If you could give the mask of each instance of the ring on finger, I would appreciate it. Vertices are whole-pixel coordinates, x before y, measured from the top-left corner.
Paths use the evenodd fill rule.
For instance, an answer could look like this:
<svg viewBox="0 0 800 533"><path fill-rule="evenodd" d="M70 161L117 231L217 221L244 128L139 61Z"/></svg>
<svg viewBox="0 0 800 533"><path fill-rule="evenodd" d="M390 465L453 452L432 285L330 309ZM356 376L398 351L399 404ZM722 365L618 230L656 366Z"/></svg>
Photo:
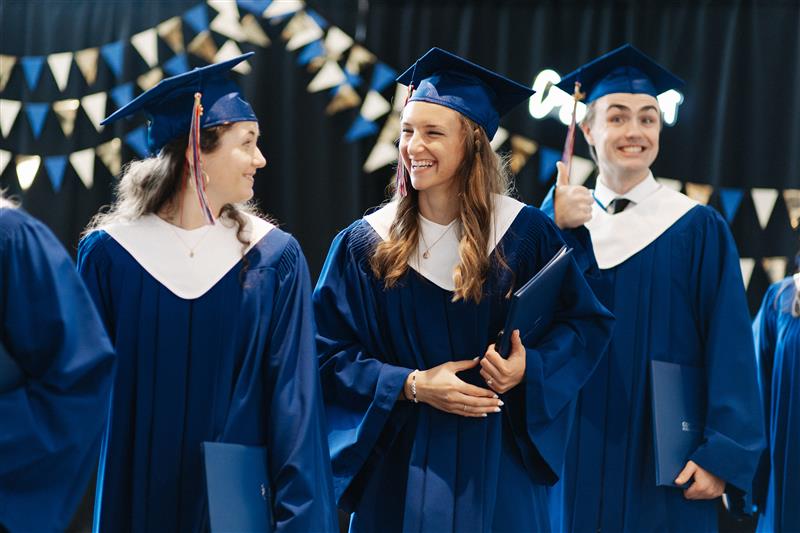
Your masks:
<svg viewBox="0 0 800 533"><path fill-rule="evenodd" d="M493 379L492 378L488 378L486 382L487 382L487 384L491 386L493 382Z"/></svg>
<svg viewBox="0 0 800 533"><path fill-rule="evenodd" d="M463 409L466 413L467 411L467 405L465 404L463 404Z"/></svg>

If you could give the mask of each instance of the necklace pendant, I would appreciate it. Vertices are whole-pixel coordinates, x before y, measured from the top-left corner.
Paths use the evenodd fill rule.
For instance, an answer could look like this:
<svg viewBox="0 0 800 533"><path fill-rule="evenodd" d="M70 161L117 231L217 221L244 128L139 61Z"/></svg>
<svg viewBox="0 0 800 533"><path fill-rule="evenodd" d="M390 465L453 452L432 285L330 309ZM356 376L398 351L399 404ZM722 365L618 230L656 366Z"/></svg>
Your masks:
<svg viewBox="0 0 800 533"><path fill-rule="evenodd" d="M430 254L429 255L429 251L425 251L423 254L423 258L426 259L428 259Z"/></svg>
<svg viewBox="0 0 800 533"><path fill-rule="evenodd" d="M191 251L189 253L190 258L193 258L194 257L194 253L195 252Z"/></svg>

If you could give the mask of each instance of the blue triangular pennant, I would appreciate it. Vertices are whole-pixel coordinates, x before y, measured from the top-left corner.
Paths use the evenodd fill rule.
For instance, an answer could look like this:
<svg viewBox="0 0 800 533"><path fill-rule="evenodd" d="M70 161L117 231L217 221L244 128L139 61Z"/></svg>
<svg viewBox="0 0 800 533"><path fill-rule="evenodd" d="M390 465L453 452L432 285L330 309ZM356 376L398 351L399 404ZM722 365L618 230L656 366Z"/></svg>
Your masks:
<svg viewBox="0 0 800 533"><path fill-rule="evenodd" d="M377 62L373 70L370 89L379 92L395 81L398 74L394 69L381 62Z"/></svg>
<svg viewBox="0 0 800 533"><path fill-rule="evenodd" d="M49 103L26 103L24 106L35 138L37 139L40 137L50 105Z"/></svg>
<svg viewBox="0 0 800 533"><path fill-rule="evenodd" d="M120 77L122 73L124 48L124 42L120 40L115 42L109 43L100 47L100 53L101 55L108 65L116 78Z"/></svg>
<svg viewBox="0 0 800 533"><path fill-rule="evenodd" d="M44 164L54 191L59 192L62 184L68 157L64 155L59 155L57 156L49 156L44 158Z"/></svg>
<svg viewBox="0 0 800 533"><path fill-rule="evenodd" d="M196 33L199 33L209 28L209 22L205 3L201 3L194 7L184 13L183 18Z"/></svg>
<svg viewBox="0 0 800 533"><path fill-rule="evenodd" d="M306 13L314 20L321 29L325 30L330 24L318 13L312 9L306 9Z"/></svg>
<svg viewBox="0 0 800 533"><path fill-rule="evenodd" d="M546 147L540 147L539 154L539 174L538 178L541 183L546 183L552 176L556 169L556 163L561 159L561 151Z"/></svg>
<svg viewBox="0 0 800 533"><path fill-rule="evenodd" d="M321 40L316 40L302 48L297 58L298 65L303 66L309 64L312 60L325 54L325 49Z"/></svg>
<svg viewBox="0 0 800 533"><path fill-rule="evenodd" d="M360 76L351 72L345 68L343 70L345 74L346 78L346 82L353 87L358 87L362 84L362 80Z"/></svg>
<svg viewBox="0 0 800 533"><path fill-rule="evenodd" d="M181 53L164 62L163 67L166 72L171 76L174 76L180 74L189 70L189 66L186 54L185 53Z"/></svg>
<svg viewBox="0 0 800 533"><path fill-rule="evenodd" d="M744 190L732 188L720 188L719 192L723 213L730 225L732 222L741 204L744 194Z"/></svg>
<svg viewBox="0 0 800 533"><path fill-rule="evenodd" d="M40 79L43 65L45 60L45 56L24 56L20 60L28 87L32 90L36 90Z"/></svg>
<svg viewBox="0 0 800 533"><path fill-rule="evenodd" d="M147 140L147 126L141 126L129 132L124 139L126 144L130 146L142 160L150 155Z"/></svg>
<svg viewBox="0 0 800 533"><path fill-rule="evenodd" d="M360 139L377 133L379 129L378 125L375 122L369 121L359 114L344 137L349 142L353 142Z"/></svg>
<svg viewBox="0 0 800 533"><path fill-rule="evenodd" d="M112 88L109 92L114 102L118 108L122 107L131 101L133 98L134 91L133 82L129 82Z"/></svg>
<svg viewBox="0 0 800 533"><path fill-rule="evenodd" d="M260 17L266 9L270 4L272 0L236 0L239 7L244 9L249 12Z"/></svg>

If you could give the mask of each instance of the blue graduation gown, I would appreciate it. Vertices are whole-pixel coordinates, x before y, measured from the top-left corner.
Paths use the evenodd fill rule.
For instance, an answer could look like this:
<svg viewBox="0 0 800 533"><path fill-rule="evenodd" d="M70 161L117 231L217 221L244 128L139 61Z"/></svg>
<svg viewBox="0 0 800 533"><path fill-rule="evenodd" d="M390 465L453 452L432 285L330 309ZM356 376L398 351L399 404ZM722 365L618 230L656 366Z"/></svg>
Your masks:
<svg viewBox="0 0 800 533"><path fill-rule="evenodd" d="M0 530L4 527L11 531L44 531L65 530L95 469L108 407L114 367L113 350L93 303L65 250L46 227L19 209L0 208L0 341L25 376L21 386L0 393Z"/></svg>
<svg viewBox="0 0 800 533"><path fill-rule="evenodd" d="M451 302L453 294L432 283L410 268L394 288L386 290L367 264L380 237L364 219L356 221L334 239L314 294L321 376L326 405L336 494L341 507L352 512L351 532L499 532L544 531L548 526L545 485L556 481L571 420L571 402L582 383L587 379L609 337L612 318L596 299L574 264L565 282L552 331L536 346L527 346L526 379L504 396L504 411L478 420L446 413L424 404L397 400L408 374L414 369L428 369L449 361L470 359L483 354L503 324L508 308L508 286L519 287L541 268L563 244L555 226L538 209L523 207L499 244L511 271L492 266L481 303ZM487 387L476 371L470 371L463 377L477 385Z"/></svg>
<svg viewBox="0 0 800 533"><path fill-rule="evenodd" d="M759 506L761 514L758 521L758 533L787 533L800 531L800 319L792 316L789 308L795 292L793 280L789 278L770 286L764 297L762 305L753 325L766 417L768 447L763 456L754 490L754 499Z"/></svg>
<svg viewBox="0 0 800 533"><path fill-rule="evenodd" d="M314 330L307 265L299 246L291 236L274 228L247 253L247 274L241 278L241 261L201 297L191 300L181 299L153 278L125 249L104 231L95 231L83 239L79 248L79 268L100 310L119 355L119 367L114 391L111 421L106 437L99 477L95 524L102 531L195 531L204 528L206 509L200 442L214 441L266 446L273 497L273 514L278 532L329 532L337 530L318 374L314 352Z"/></svg>
<svg viewBox="0 0 800 533"><path fill-rule="evenodd" d="M697 204L646 247L614 268L597 270L589 233L585 227L563 232L566 241L575 247L579 263L586 269L587 281L617 320L606 355L579 395L574 429L568 448L563 477L550 493L554 530L572 532L701 532L718 530L716 500L686 500L680 488L656 487L648 364L654 359L704 368L707 375L707 407L704 440L689 459L741 490L748 490L764 443L760 403L745 294L735 245L725 221L713 209ZM552 216L552 192L542 208Z"/></svg>

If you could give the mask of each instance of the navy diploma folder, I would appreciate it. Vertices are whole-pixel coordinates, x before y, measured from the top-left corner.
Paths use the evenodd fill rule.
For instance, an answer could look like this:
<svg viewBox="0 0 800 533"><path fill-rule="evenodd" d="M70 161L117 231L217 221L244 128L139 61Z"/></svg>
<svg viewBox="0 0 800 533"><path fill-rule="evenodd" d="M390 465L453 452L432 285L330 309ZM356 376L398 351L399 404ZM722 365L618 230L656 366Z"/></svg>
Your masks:
<svg viewBox="0 0 800 533"><path fill-rule="evenodd" d="M505 358L510 354L511 336L515 329L519 329L521 339L529 345L538 341L549 328L559 297L564 277L570 262L572 249L564 245L546 265L512 295L510 307L503 330L499 333L496 345L496 351Z"/></svg>
<svg viewBox="0 0 800 533"><path fill-rule="evenodd" d="M651 391L656 485L661 486L676 486L673 481L683 469L692 454L702 442L704 431L706 404L705 395L706 391L704 370L700 368L653 360L651 364Z"/></svg>
<svg viewBox="0 0 800 533"><path fill-rule="evenodd" d="M24 382L24 375L22 371L6 349L4 345L0 342L0 393L10 391L20 385Z"/></svg>
<svg viewBox="0 0 800 533"><path fill-rule="evenodd" d="M270 532L274 530L271 496L267 465L267 453L265 447L215 442L203 442L202 446L208 502L208 516L211 533L228 532Z"/></svg>

